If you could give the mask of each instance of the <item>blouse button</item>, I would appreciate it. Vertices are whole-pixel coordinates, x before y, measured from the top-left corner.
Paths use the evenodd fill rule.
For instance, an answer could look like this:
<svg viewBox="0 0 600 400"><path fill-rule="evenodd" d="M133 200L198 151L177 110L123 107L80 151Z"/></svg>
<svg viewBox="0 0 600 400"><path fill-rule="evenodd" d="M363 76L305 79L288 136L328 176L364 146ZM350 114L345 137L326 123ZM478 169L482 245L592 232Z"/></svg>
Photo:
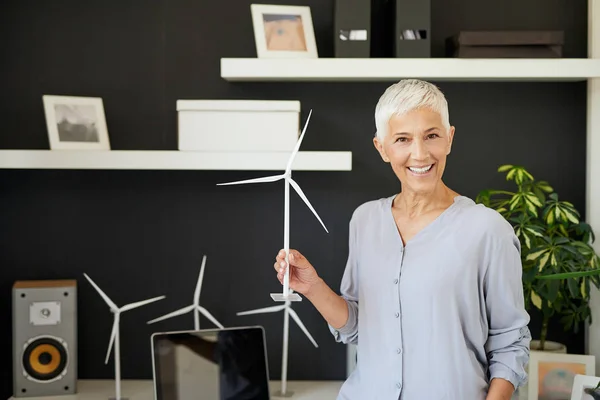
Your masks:
<svg viewBox="0 0 600 400"><path fill-rule="evenodd" d="M397 284L398 283L398 279L394 279L394 284Z"/></svg>
<svg viewBox="0 0 600 400"><path fill-rule="evenodd" d="M400 314L398 313L400 312L396 312L395 315L396 318L398 318Z"/></svg>

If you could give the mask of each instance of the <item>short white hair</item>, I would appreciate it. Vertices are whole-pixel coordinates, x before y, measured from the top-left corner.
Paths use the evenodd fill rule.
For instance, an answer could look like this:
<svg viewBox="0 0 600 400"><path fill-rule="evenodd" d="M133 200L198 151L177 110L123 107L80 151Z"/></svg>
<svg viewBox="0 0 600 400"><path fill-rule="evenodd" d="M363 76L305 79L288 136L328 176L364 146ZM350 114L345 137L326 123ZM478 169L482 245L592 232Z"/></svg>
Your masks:
<svg viewBox="0 0 600 400"><path fill-rule="evenodd" d="M400 116L417 109L424 108L428 108L440 114L444 126L446 130L450 129L448 106L446 98L439 88L433 84L428 82L416 79L404 79L388 87L379 100L376 106L375 113L376 134L380 141L387 137L389 120L394 116Z"/></svg>

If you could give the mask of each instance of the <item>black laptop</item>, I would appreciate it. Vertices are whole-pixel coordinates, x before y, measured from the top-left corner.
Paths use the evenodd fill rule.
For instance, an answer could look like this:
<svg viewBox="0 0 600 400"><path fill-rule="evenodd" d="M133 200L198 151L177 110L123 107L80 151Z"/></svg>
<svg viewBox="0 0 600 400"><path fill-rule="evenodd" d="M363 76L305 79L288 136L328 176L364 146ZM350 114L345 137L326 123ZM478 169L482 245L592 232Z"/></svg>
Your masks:
<svg viewBox="0 0 600 400"><path fill-rule="evenodd" d="M155 400L270 400L267 353L264 329L258 326L203 330L154 333L151 338Z"/></svg>

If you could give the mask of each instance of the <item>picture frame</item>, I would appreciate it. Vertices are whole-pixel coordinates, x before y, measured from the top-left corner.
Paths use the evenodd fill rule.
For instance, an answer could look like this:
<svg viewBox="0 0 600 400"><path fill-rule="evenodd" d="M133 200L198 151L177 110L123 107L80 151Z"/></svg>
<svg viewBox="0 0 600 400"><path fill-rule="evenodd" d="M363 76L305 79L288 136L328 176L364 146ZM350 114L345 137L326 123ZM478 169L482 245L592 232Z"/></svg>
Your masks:
<svg viewBox="0 0 600 400"><path fill-rule="evenodd" d="M596 400L600 399L600 391L594 391L594 396L588 392L594 390L600 382L600 377L588 375L583 375L579 374L575 376L573 385L573 389L572 394L570 398L572 400Z"/></svg>
<svg viewBox="0 0 600 400"><path fill-rule="evenodd" d="M257 55L258 58L318 58L318 54L310 6L287 6L263 4L251 4L251 10Z"/></svg>
<svg viewBox="0 0 600 400"><path fill-rule="evenodd" d="M49 140L50 150L110 150L110 143L102 98L93 97L52 95L44 95L42 96Z"/></svg>
<svg viewBox="0 0 600 400"><path fill-rule="evenodd" d="M562 398L567 399L571 397L574 385L575 375L595 375L595 356L590 355L555 353L539 351L530 352L528 388L528 398L541 400Z"/></svg>

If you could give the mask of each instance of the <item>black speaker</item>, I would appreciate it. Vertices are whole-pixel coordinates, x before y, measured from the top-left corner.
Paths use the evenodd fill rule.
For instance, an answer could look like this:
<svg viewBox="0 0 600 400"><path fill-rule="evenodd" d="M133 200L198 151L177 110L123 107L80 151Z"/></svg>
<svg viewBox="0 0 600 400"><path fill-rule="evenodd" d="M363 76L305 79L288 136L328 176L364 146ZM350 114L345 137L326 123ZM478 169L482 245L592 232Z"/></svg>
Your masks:
<svg viewBox="0 0 600 400"><path fill-rule="evenodd" d="M76 393L77 373L77 358L76 311L77 296L75 280L49 280L47 281L17 281L13 286L12 306L13 336L13 381L14 397L23 397L64 395Z"/></svg>

